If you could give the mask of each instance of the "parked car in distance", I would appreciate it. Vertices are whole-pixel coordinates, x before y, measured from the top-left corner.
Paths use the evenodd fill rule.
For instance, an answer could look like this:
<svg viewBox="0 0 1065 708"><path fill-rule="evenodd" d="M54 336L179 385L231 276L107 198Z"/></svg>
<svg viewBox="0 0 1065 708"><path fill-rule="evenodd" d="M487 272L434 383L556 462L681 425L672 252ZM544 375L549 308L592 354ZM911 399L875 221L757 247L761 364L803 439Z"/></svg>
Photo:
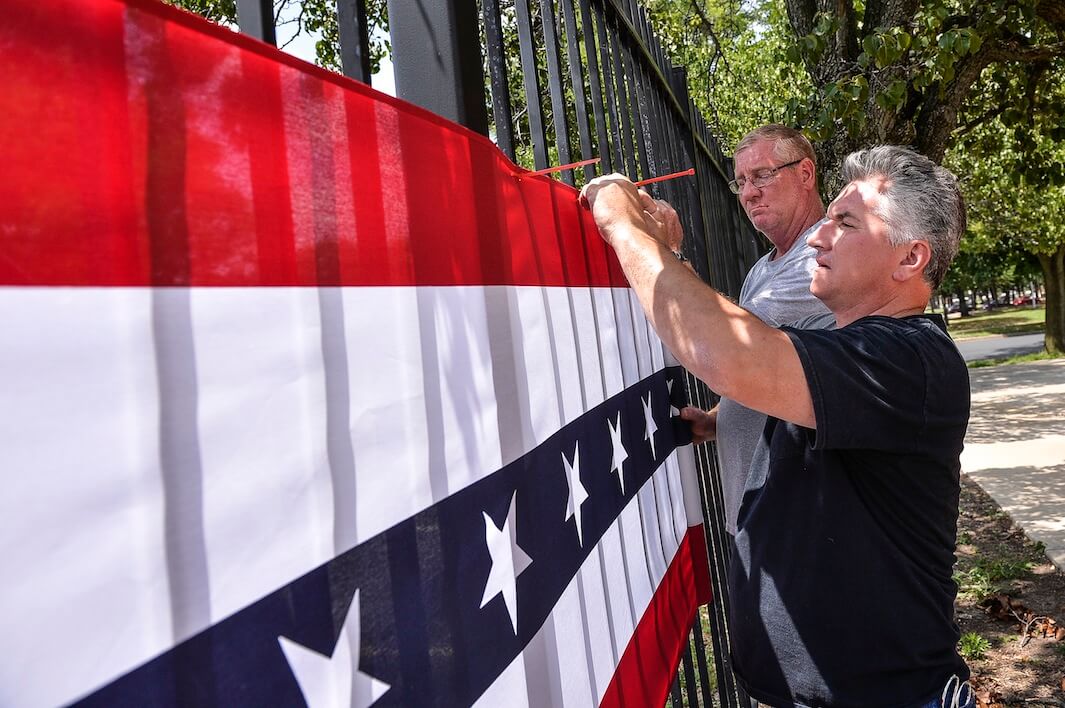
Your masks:
<svg viewBox="0 0 1065 708"><path fill-rule="evenodd" d="M1015 298L1011 303L1015 306L1027 305L1032 304L1032 297L1028 295L1022 295Z"/></svg>

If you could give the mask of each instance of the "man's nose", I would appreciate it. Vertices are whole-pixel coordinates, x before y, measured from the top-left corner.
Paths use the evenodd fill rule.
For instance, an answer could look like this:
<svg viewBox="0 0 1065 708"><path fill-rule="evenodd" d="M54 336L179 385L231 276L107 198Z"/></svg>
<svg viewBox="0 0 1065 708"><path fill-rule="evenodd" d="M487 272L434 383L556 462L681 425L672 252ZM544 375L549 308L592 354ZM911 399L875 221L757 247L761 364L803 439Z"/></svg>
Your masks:
<svg viewBox="0 0 1065 708"><path fill-rule="evenodd" d="M751 197L760 193L761 189L754 185L753 181L748 179L743 184L740 191L740 195L744 202L745 202Z"/></svg>
<svg viewBox="0 0 1065 708"><path fill-rule="evenodd" d="M830 226L831 222L826 220L806 238L807 244L812 247L818 250L824 250L826 246L830 241L830 236L826 231Z"/></svg>

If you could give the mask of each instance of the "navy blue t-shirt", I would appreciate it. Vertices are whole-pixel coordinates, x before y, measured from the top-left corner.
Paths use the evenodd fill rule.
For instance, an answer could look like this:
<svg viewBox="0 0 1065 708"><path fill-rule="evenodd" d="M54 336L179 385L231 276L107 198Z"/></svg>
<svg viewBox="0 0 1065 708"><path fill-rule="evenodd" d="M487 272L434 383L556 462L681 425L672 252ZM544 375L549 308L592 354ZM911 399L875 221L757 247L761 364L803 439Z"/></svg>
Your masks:
<svg viewBox="0 0 1065 708"><path fill-rule="evenodd" d="M959 497L959 459L969 415L969 383L965 364L938 317L919 316L900 318L871 316L837 330L801 330L783 328L796 346L813 399L817 431L769 418L765 431L769 444L769 472L763 485L744 494L730 572L733 668L752 697L772 705L909 707L938 696L951 674L966 680L969 671L955 649L960 632L952 615L957 586L952 579Z"/></svg>

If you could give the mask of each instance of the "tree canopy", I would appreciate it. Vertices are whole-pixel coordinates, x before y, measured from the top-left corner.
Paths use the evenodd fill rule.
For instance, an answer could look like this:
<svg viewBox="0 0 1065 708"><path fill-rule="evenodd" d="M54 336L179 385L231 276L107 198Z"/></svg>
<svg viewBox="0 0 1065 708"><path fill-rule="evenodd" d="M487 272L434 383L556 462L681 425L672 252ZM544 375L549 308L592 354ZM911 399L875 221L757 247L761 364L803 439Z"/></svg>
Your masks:
<svg viewBox="0 0 1065 708"><path fill-rule="evenodd" d="M1047 347L1065 352L1065 283L1062 262L1065 244L1065 0L720 0L652 0L650 5L656 28L670 37L675 59L688 65L693 96L730 145L753 126L773 120L801 127L815 144L826 197L838 190L841 159L855 149L879 143L907 144L957 173L969 206L970 225L950 288L976 278L990 278L989 268L1008 278L1023 260L1008 255L1019 249L1038 258L1047 288Z"/></svg>

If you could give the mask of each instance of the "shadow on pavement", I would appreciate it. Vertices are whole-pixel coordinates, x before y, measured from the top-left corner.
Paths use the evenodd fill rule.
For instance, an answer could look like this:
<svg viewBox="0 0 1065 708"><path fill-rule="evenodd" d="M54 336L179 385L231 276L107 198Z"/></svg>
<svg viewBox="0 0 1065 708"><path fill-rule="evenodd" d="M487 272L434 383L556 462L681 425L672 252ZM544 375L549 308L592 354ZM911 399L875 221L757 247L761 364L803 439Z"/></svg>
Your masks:
<svg viewBox="0 0 1065 708"><path fill-rule="evenodd" d="M1041 391L1032 385L1022 392L1012 395L979 396L974 393L969 425L966 437L966 444L989 444L1041 439L1052 435L1065 435L1065 382L1060 390ZM1065 461L1065 449L1061 458Z"/></svg>

